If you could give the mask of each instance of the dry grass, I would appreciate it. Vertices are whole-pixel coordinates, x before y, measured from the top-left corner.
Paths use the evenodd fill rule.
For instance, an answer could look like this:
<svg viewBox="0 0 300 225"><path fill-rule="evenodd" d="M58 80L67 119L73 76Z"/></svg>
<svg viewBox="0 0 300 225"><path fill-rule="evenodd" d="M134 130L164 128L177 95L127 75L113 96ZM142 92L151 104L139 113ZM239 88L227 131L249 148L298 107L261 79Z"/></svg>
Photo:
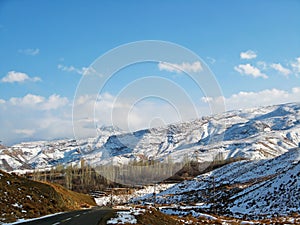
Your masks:
<svg viewBox="0 0 300 225"><path fill-rule="evenodd" d="M54 190L62 196L63 202L67 205L69 209L74 209L83 208L91 206L95 206L95 201L89 195L72 191L69 190L65 188L60 185L47 182L44 184L46 184L54 188Z"/></svg>
<svg viewBox="0 0 300 225"><path fill-rule="evenodd" d="M178 220L177 220L171 216L164 214L154 208L151 208L141 215L135 216L137 220L138 224L143 225L155 224L174 225L179 225L184 224Z"/></svg>
<svg viewBox="0 0 300 225"><path fill-rule="evenodd" d="M0 171L0 222L11 222L21 218L32 218L58 212L79 209L82 207L87 207L96 205L93 199L87 195L74 192L68 190L59 185L47 183L38 182L26 179L13 174L10 174Z"/></svg>

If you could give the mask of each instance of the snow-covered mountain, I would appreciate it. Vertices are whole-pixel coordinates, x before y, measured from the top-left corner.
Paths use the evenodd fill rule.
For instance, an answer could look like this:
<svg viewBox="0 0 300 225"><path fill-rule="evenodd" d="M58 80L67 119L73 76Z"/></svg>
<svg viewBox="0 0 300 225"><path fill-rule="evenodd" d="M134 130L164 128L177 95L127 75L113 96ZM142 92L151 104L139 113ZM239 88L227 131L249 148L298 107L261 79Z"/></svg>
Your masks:
<svg viewBox="0 0 300 225"><path fill-rule="evenodd" d="M188 205L195 205L187 209L201 212L217 213L219 215L228 215L238 217L242 217L247 216L251 218L260 218L257 216L271 216L273 217L277 215L284 216L292 215L294 213L300 213L300 148L295 148L275 158L266 160L266 159L250 161L246 160L229 164L220 168L199 176L191 180L180 183L158 194L156 198L156 203L169 204L185 203ZM153 196L150 194L134 200L132 201L153 201Z"/></svg>
<svg viewBox="0 0 300 225"><path fill-rule="evenodd" d="M192 121L170 125L166 127L146 129L132 133L125 133L113 128L107 129L99 129L99 137L83 140L67 140L31 142L18 144L10 147L0 148L0 169L8 171L20 169L26 169L50 167L62 163L78 163L81 158L94 165L109 163L121 164L125 164L131 161L148 160L153 160L162 161L170 157L175 161L181 161L185 158L188 157L202 161L211 161L217 153L223 158L240 157L253 160L258 159L269 159L280 155L297 146L300 141L300 102L280 105L228 112L218 115L208 116Z"/></svg>
<svg viewBox="0 0 300 225"><path fill-rule="evenodd" d="M80 161L81 157L87 155L95 149L97 149L104 145L111 135L119 134L122 132L119 128L113 127L101 127L96 131L100 134L94 138L90 138L83 140L67 139L50 141L46 141L26 142L18 144L8 147L3 146L0 149L0 169L7 171L16 170L28 169L41 168L45 168L57 165L58 164L65 164Z"/></svg>

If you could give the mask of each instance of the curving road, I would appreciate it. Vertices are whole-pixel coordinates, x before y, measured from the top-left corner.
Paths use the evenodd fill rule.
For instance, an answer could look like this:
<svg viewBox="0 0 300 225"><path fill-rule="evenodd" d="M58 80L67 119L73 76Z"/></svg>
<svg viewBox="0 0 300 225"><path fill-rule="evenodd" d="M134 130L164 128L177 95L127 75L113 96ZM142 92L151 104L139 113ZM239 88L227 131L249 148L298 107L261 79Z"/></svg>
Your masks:
<svg viewBox="0 0 300 225"><path fill-rule="evenodd" d="M111 214L112 216L113 211L112 209L96 207L93 207L95 208L85 210L81 210L64 213L51 216L22 223L18 223L18 224L23 225L96 225L100 224L100 221L103 221L104 218L109 218Z"/></svg>

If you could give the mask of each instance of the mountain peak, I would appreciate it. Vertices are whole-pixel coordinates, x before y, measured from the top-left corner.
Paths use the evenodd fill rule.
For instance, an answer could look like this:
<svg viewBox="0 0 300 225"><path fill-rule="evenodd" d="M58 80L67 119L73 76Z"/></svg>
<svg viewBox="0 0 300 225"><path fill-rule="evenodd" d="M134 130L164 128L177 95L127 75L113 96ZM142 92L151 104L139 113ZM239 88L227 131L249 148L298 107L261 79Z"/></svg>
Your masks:
<svg viewBox="0 0 300 225"><path fill-rule="evenodd" d="M111 125L109 126L103 125L99 127L97 127L97 132L101 134L103 131L106 132L114 133L114 132L118 133L123 132L122 129L116 126Z"/></svg>

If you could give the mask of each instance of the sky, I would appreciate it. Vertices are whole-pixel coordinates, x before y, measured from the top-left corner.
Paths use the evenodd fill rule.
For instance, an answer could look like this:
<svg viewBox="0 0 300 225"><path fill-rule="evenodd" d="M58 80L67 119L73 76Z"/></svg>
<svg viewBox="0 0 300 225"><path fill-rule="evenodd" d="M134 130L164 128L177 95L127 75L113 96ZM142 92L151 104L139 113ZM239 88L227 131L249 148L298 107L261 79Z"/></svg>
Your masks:
<svg viewBox="0 0 300 225"><path fill-rule="evenodd" d="M40 140L93 136L99 127L113 125L126 130L134 130L188 120L214 112L211 107L214 101L224 100L226 110L239 109L300 101L300 0L260 0L242 1L200 0L130 1L28 0L0 0L0 140L3 144L10 145L21 141ZM120 46L145 40L155 40L177 45L189 50L199 56L199 60L165 61L146 62L129 65L115 72L96 93L77 93L81 83L101 58ZM217 81L221 96L207 96L205 90L210 90L210 86L199 87L187 73L196 73L204 70ZM74 110L80 120L74 129L73 119L79 119L74 114ZM145 96L148 87L154 92ZM125 57L130 58L131 51L126 53ZM175 97L185 95L187 98ZM158 56L163 53L157 51ZM113 59L110 64L115 64Z"/></svg>

